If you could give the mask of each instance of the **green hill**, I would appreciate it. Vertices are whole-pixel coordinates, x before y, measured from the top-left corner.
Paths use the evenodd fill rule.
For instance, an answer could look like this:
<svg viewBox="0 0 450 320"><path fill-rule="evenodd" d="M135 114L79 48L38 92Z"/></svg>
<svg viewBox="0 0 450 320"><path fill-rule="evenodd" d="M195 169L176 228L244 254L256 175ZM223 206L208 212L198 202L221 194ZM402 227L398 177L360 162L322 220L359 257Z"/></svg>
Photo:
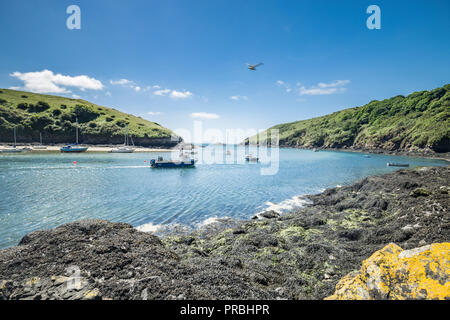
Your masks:
<svg viewBox="0 0 450 320"><path fill-rule="evenodd" d="M280 146L315 148L347 148L364 150L411 151L424 152L422 151L450 152L450 83L443 87L428 91L415 92L407 96L398 96L380 101L373 101L363 106L343 110L321 117L277 125L269 129L279 129ZM257 141L255 136L250 138L250 142ZM248 144L249 138L244 142Z"/></svg>
<svg viewBox="0 0 450 320"><path fill-rule="evenodd" d="M162 147L170 147L175 145L179 142L171 139L172 134L177 138L172 131L158 124L114 109L101 106L79 99L72 99L58 96L46 95L6 89L0 89L0 142L13 142L13 127L17 126L18 142L38 142L40 131L43 136L44 143L70 143L75 141L76 118L78 118L80 130L80 143L99 144L119 144L124 142L124 134L126 126L136 145Z"/></svg>

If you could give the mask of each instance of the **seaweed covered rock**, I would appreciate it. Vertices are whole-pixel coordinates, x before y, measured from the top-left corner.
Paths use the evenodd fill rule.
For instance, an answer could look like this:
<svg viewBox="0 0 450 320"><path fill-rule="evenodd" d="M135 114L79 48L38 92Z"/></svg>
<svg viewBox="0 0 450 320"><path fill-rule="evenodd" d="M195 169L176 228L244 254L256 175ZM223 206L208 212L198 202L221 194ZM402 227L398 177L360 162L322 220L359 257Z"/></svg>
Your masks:
<svg viewBox="0 0 450 320"><path fill-rule="evenodd" d="M335 294L325 299L351 300L358 299L450 299L450 243L437 243L409 250L404 250L395 244L390 243L363 262L359 272L351 272L337 284Z"/></svg>

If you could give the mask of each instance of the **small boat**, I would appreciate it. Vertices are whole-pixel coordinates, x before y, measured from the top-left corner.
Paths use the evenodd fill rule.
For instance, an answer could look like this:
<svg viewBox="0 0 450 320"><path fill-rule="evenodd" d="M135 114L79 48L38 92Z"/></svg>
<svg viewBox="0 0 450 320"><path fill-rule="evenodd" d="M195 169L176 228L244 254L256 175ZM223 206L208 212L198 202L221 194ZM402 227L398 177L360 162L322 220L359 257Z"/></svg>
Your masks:
<svg viewBox="0 0 450 320"><path fill-rule="evenodd" d="M128 128L127 126L124 137L124 146L114 148L109 152L112 153L132 153L136 150L134 148L128 145ZM131 140L132 142L132 138L130 136ZM134 143L133 144L134 146Z"/></svg>
<svg viewBox="0 0 450 320"><path fill-rule="evenodd" d="M127 146L124 146L120 147L114 148L109 152L112 153L132 153L136 150L135 149Z"/></svg>
<svg viewBox="0 0 450 320"><path fill-rule="evenodd" d="M78 120L76 117L76 143L74 144L69 144L61 148L60 149L61 152L68 153L79 153L84 152L88 150L88 147L86 147L78 146Z"/></svg>
<svg viewBox="0 0 450 320"><path fill-rule="evenodd" d="M17 148L16 143L16 127L14 127L14 144L12 148L10 148L0 149L0 152L5 153L18 153L26 151L30 151L32 149L25 147L21 148Z"/></svg>
<svg viewBox="0 0 450 320"><path fill-rule="evenodd" d="M40 145L32 147L34 148L32 149L39 150L44 150L48 148L45 146L43 146L42 141L42 133L40 133Z"/></svg>
<svg viewBox="0 0 450 320"><path fill-rule="evenodd" d="M60 147L60 151L66 153L70 152L75 153L79 153L84 152L88 150L88 147L77 146L79 145L77 144L73 144L71 145L67 145L61 148Z"/></svg>
<svg viewBox="0 0 450 320"><path fill-rule="evenodd" d="M387 166L400 167L409 167L409 164L395 163L387 163Z"/></svg>
<svg viewBox="0 0 450 320"><path fill-rule="evenodd" d="M30 151L29 150L28 148L20 148L12 147L14 148L10 148L0 149L0 152L5 153L18 153L26 151Z"/></svg>
<svg viewBox="0 0 450 320"><path fill-rule="evenodd" d="M259 160L259 158L258 157L254 157L250 154L251 155L246 155L245 158L246 161L251 162L258 162Z"/></svg>
<svg viewBox="0 0 450 320"><path fill-rule="evenodd" d="M195 160L193 159L170 160L165 160L161 157L157 157L159 158L157 160L153 159L150 162L151 167L154 168L191 168L195 167Z"/></svg>
<svg viewBox="0 0 450 320"><path fill-rule="evenodd" d="M315 148L314 147L313 152L317 152L319 151Z"/></svg>

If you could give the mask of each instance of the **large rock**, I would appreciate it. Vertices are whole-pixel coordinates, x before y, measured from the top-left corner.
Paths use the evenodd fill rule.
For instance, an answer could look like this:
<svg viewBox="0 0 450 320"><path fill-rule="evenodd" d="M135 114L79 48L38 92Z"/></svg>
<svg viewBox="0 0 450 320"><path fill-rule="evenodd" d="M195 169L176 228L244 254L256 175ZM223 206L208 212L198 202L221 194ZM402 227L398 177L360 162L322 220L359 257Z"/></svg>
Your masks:
<svg viewBox="0 0 450 320"><path fill-rule="evenodd" d="M450 243L437 243L409 250L404 250L395 244L390 243L363 262L359 272L351 272L337 283L335 294L325 299L351 300L356 299L450 299Z"/></svg>
<svg viewBox="0 0 450 320"><path fill-rule="evenodd" d="M274 299L276 295L253 286L241 275L230 268L213 261L206 261L196 264L183 262L177 254L165 246L157 236L138 231L128 224L122 223L114 223L102 220L83 220L63 225L51 230L36 231L25 236L18 246L0 250L0 299L31 299L35 300L48 299L145 299L234 299L244 297L251 297L255 299Z"/></svg>

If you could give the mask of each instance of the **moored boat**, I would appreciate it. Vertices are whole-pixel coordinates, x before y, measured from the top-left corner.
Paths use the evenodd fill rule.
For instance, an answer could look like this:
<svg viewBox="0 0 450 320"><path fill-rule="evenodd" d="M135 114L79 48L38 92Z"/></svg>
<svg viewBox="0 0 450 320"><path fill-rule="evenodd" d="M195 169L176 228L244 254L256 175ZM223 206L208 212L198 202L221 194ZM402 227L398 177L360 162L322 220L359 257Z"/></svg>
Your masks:
<svg viewBox="0 0 450 320"><path fill-rule="evenodd" d="M39 150L44 150L48 148L42 144L42 133L40 133L40 145L32 147L34 148L32 149Z"/></svg>
<svg viewBox="0 0 450 320"><path fill-rule="evenodd" d="M250 154L245 156L245 160L249 162L258 162L259 160L259 158L258 157L254 157Z"/></svg>
<svg viewBox="0 0 450 320"><path fill-rule="evenodd" d="M60 149L61 152L66 153L79 153L84 152L88 150L88 147L83 147L78 145L78 120L76 117L76 143L74 144L69 144L61 148Z"/></svg>
<svg viewBox="0 0 450 320"><path fill-rule="evenodd" d="M150 166L153 168L191 168L195 167L195 160L193 159L172 160L165 160L161 157L157 157L159 158L157 160L153 159L150 162Z"/></svg>
<svg viewBox="0 0 450 320"><path fill-rule="evenodd" d="M16 127L14 127L14 144L12 148L10 148L0 149L0 152L5 153L18 153L26 151L30 151L32 149L25 147L21 148L17 148L16 143Z"/></svg>
<svg viewBox="0 0 450 320"><path fill-rule="evenodd" d="M79 146L76 144L72 144L74 145L67 145L61 148L60 149L61 152L65 152L65 153L69 152L78 153L84 152L88 150L88 147L85 147Z"/></svg>
<svg viewBox="0 0 450 320"><path fill-rule="evenodd" d="M132 153L136 150L133 147L129 146L128 141L128 128L127 126L124 136L124 145L120 147L114 148L110 150L110 153ZM130 136L131 140L132 142L132 138ZM134 146L134 143L133 144Z"/></svg>
<svg viewBox="0 0 450 320"><path fill-rule="evenodd" d="M114 148L109 152L112 153L132 153L136 150L135 149L127 146L124 146L120 147Z"/></svg>
<svg viewBox="0 0 450 320"><path fill-rule="evenodd" d="M387 163L387 166L402 167L409 167L409 164L397 163Z"/></svg>

